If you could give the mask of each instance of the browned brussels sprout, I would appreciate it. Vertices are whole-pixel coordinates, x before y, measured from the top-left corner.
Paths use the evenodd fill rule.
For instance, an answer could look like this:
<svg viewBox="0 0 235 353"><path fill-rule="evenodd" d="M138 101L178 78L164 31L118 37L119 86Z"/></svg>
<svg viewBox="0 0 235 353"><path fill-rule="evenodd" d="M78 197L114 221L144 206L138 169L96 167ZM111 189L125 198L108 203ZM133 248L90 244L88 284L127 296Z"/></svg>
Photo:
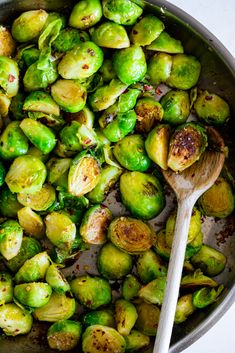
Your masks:
<svg viewBox="0 0 235 353"><path fill-rule="evenodd" d="M148 302L153 304L162 305L165 290L166 284L166 276L162 276L153 280L144 286L139 290L138 296L142 299Z"/></svg>
<svg viewBox="0 0 235 353"><path fill-rule="evenodd" d="M167 269L163 262L163 261L160 256L156 254L153 250L152 251L151 249L138 256L136 266L138 275L143 283L147 283L161 276L165 276L167 272Z"/></svg>
<svg viewBox="0 0 235 353"><path fill-rule="evenodd" d="M216 281L209 277L204 275L199 268L193 274L189 274L182 277L181 282L181 288L184 289L193 289L199 287L206 287L204 286L211 287L217 287L218 285L218 283Z"/></svg>
<svg viewBox="0 0 235 353"><path fill-rule="evenodd" d="M1 305L0 308L0 327L7 336L16 336L20 334L25 334L30 332L32 328L33 320L31 314L27 311L21 308L17 305L13 303L6 303L8 304Z"/></svg>
<svg viewBox="0 0 235 353"><path fill-rule="evenodd" d="M179 324L185 321L188 317L190 315L196 310L196 308L193 303L193 295L191 294L186 294L179 298L177 304L175 316L175 320L174 320L176 324Z"/></svg>
<svg viewBox="0 0 235 353"><path fill-rule="evenodd" d="M19 224L16 220L6 220L6 221L0 224L0 253L6 260L10 260L16 256L19 252L21 247L23 235L23 230Z"/></svg>
<svg viewBox="0 0 235 353"><path fill-rule="evenodd" d="M122 294L123 298L129 301L130 300L137 296L139 291L141 287L141 285L138 280L134 275L130 274L124 278L122 286Z"/></svg>
<svg viewBox="0 0 235 353"><path fill-rule="evenodd" d="M55 190L53 186L49 184L44 184L40 190L39 191L32 194L22 193L18 193L17 198L18 200L23 206L28 207L35 211L45 211L47 210L53 205L56 200L56 194Z"/></svg>
<svg viewBox="0 0 235 353"><path fill-rule="evenodd" d="M13 52L14 54L15 47L15 43L10 32L6 27L2 26L0 26L0 55L7 56L12 56Z"/></svg>
<svg viewBox="0 0 235 353"><path fill-rule="evenodd" d="M118 332L123 336L128 336L134 326L138 316L135 306L130 302L124 299L117 299L115 303L115 318Z"/></svg>
<svg viewBox="0 0 235 353"><path fill-rule="evenodd" d="M142 303L136 305L138 316L135 327L141 332L146 335L151 336L155 336L157 331L159 321L160 317L160 309L155 305L144 302L140 302Z"/></svg>
<svg viewBox="0 0 235 353"><path fill-rule="evenodd" d="M74 6L70 15L69 21L69 25L76 28L81 29L86 29L93 26L94 25L98 22L99 22L102 16L102 6L100 0L84 0L80 1Z"/></svg>
<svg viewBox="0 0 235 353"><path fill-rule="evenodd" d="M82 326L80 322L69 320L61 320L51 325L47 332L47 340L49 345L51 349L56 349L60 351L65 351L70 350L76 347L77 346L82 333Z"/></svg>
<svg viewBox="0 0 235 353"><path fill-rule="evenodd" d="M35 212L29 207L23 207L17 213L20 226L22 227L25 233L26 234L30 236L34 237L38 239L42 239L44 237L45 233L45 227L42 219L40 215Z"/></svg>
<svg viewBox="0 0 235 353"><path fill-rule="evenodd" d="M166 243L166 238L165 229L163 229L158 232L157 231L156 238L154 244L154 249L158 255L160 255L163 259L168 260L169 260L171 251L171 249Z"/></svg>
<svg viewBox="0 0 235 353"><path fill-rule="evenodd" d="M158 102L153 98L149 97L145 97L138 100L135 108L135 111L137 115L137 121L136 130L141 133L147 133L151 130L153 126L161 121L163 117L164 113L163 109L160 103Z"/></svg>

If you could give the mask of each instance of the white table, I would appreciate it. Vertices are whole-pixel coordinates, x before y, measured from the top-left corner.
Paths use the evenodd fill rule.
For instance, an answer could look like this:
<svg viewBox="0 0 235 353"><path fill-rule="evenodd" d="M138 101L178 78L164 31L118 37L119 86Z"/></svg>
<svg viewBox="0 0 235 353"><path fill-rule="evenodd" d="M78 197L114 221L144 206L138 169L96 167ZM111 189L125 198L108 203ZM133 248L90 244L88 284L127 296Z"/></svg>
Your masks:
<svg viewBox="0 0 235 353"><path fill-rule="evenodd" d="M235 58L235 0L170 0L170 2L181 8L200 22L212 32L227 48ZM235 353L235 304L234 304L230 309L214 327L195 343L182 353Z"/></svg>

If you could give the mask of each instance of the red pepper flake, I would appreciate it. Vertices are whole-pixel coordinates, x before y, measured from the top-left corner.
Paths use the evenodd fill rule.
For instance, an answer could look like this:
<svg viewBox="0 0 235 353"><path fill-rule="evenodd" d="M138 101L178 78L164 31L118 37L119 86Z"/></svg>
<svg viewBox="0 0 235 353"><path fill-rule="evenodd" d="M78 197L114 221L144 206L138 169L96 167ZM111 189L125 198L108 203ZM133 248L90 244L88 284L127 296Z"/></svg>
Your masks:
<svg viewBox="0 0 235 353"><path fill-rule="evenodd" d="M145 84L144 87L145 92L146 91L150 91L153 87L154 86L148 85Z"/></svg>
<svg viewBox="0 0 235 353"><path fill-rule="evenodd" d="M86 64L85 63L82 67L82 69L89 69L89 66Z"/></svg>
<svg viewBox="0 0 235 353"><path fill-rule="evenodd" d="M91 143L92 141L90 139L86 139L84 142L85 145L87 145Z"/></svg>
<svg viewBox="0 0 235 353"><path fill-rule="evenodd" d="M213 99L214 98L210 95L207 95L205 98L205 100L209 101Z"/></svg>
<svg viewBox="0 0 235 353"><path fill-rule="evenodd" d="M16 78L14 77L16 76L14 76L10 74L9 74L8 78L8 82L14 82Z"/></svg>
<svg viewBox="0 0 235 353"><path fill-rule="evenodd" d="M155 89L155 93L158 95L161 95L162 93L162 91L159 86Z"/></svg>

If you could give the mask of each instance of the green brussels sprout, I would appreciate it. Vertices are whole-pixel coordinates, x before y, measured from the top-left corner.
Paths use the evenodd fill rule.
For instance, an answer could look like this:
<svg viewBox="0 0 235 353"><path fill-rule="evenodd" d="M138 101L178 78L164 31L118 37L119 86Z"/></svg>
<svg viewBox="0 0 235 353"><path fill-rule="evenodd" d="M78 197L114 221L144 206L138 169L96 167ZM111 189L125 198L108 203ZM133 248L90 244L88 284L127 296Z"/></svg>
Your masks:
<svg viewBox="0 0 235 353"><path fill-rule="evenodd" d="M124 278L122 286L122 295L124 299L128 301L133 299L135 296L136 298L141 287L141 285L135 276L131 274L129 274Z"/></svg>
<svg viewBox="0 0 235 353"><path fill-rule="evenodd" d="M81 321L84 328L86 328L90 326L99 325L111 327L115 328L115 321L114 316L112 310L104 309L102 310L98 310L87 312L82 316Z"/></svg>
<svg viewBox="0 0 235 353"><path fill-rule="evenodd" d="M186 275L182 277L181 282L181 288L183 289L187 289L201 287L217 287L218 285L218 283L216 281L209 277L203 274L200 269L197 269L196 271L191 274Z"/></svg>
<svg viewBox="0 0 235 353"><path fill-rule="evenodd" d="M20 128L20 122L16 121L12 121L14 122L9 123L5 129L0 137L0 157L4 159L12 159L19 156L26 154L28 150L28 140L26 136L25 136Z"/></svg>
<svg viewBox="0 0 235 353"><path fill-rule="evenodd" d="M205 150L207 143L207 137L205 128L196 123L190 122L181 125L177 127L170 140L168 159L167 163L169 168L176 172L180 172L184 170L190 166L197 161Z"/></svg>
<svg viewBox="0 0 235 353"><path fill-rule="evenodd" d="M171 55L164 53L159 53L157 54L156 54L149 60L147 68L147 74L149 78L151 84L158 86L161 83L165 83L170 76L172 67L173 59Z"/></svg>
<svg viewBox="0 0 235 353"><path fill-rule="evenodd" d="M44 184L41 189L37 192L33 194L31 194L19 193L17 197L19 202L24 206L30 207L32 210L37 211L45 211L49 209L54 203L56 199L56 196L54 187L49 184Z"/></svg>
<svg viewBox="0 0 235 353"><path fill-rule="evenodd" d="M9 304L1 305L0 308L0 328L2 328L4 333L8 336L16 336L20 334L25 334L30 332L32 327L33 321L33 319L31 315L28 311L24 310L15 304L13 303L7 303Z"/></svg>
<svg viewBox="0 0 235 353"><path fill-rule="evenodd" d="M132 256L120 250L115 246L111 243L108 243L103 246L98 255L97 264L99 273L104 277L110 280L115 280L120 279L131 272L133 265Z"/></svg>
<svg viewBox="0 0 235 353"><path fill-rule="evenodd" d="M108 207L101 205L94 205L87 210L83 217L82 223L81 223L79 231L82 238L86 243L90 244L94 244L98 245L103 244L107 241L106 236L107 229L112 219L112 214Z"/></svg>
<svg viewBox="0 0 235 353"><path fill-rule="evenodd" d="M108 85L105 85L97 89L89 98L89 102L94 112L95 111L99 111L104 110L112 106L120 95L127 89L128 85L123 83L117 79L112 79Z"/></svg>
<svg viewBox="0 0 235 353"><path fill-rule="evenodd" d="M40 50L34 47L29 47L31 48L25 48L22 52L22 58L26 65L28 67L39 59L40 55Z"/></svg>
<svg viewBox="0 0 235 353"><path fill-rule="evenodd" d="M146 220L151 219L158 215L162 211L165 206L165 196L161 185L158 179L154 176L149 174L145 174L140 172L125 172L120 178L120 190L123 204L131 211L132 215Z"/></svg>
<svg viewBox="0 0 235 353"><path fill-rule="evenodd" d="M75 113L83 109L85 105L86 101L87 94L85 89L78 81L72 80L66 80L62 79L55 82L51 87L51 93L53 98L60 106L63 110L73 113Z"/></svg>
<svg viewBox="0 0 235 353"><path fill-rule="evenodd" d="M134 326L138 316L135 306L130 302L129 302L124 299L117 299L115 303L115 318L117 326L117 330L120 334L124 336L128 336Z"/></svg>
<svg viewBox="0 0 235 353"><path fill-rule="evenodd" d="M82 145L80 141L78 133L79 133L79 128L81 127L80 123L76 121L72 121L71 124L67 125L60 131L60 135L61 143L67 147L69 151L74 152L80 152L82 149Z"/></svg>
<svg viewBox="0 0 235 353"><path fill-rule="evenodd" d="M136 330L132 330L129 335L124 337L126 342L126 348L125 352L130 353L138 351L141 349L146 348L150 343L150 338L146 335L145 335L140 332Z"/></svg>
<svg viewBox="0 0 235 353"><path fill-rule="evenodd" d="M69 320L63 320L56 322L50 326L47 332L47 340L50 348L52 349L56 349L60 351L65 351L70 350L76 347L82 334L82 326L80 322Z"/></svg>
<svg viewBox="0 0 235 353"><path fill-rule="evenodd" d="M13 300L13 281L12 277L9 273L5 272L0 272L0 306L6 303L12 302Z"/></svg>
<svg viewBox="0 0 235 353"><path fill-rule="evenodd" d="M189 260L194 254L198 253L201 248L203 244L203 241L204 235L202 231L199 231L199 232L196 236L191 242L187 244L185 255L185 260Z"/></svg>
<svg viewBox="0 0 235 353"><path fill-rule="evenodd" d="M0 86L7 95L10 98L16 96L18 92L19 86L19 69L16 62L12 59L7 57L8 56L0 56Z"/></svg>
<svg viewBox="0 0 235 353"><path fill-rule="evenodd" d="M18 218L20 226L23 228L25 234L34 237L38 239L42 239L44 237L45 233L45 226L41 217L41 216L36 213L29 207L22 207L18 212Z"/></svg>
<svg viewBox="0 0 235 353"><path fill-rule="evenodd" d="M126 25L133 25L136 21L141 15L143 11L141 7L136 4L132 1L128 0L104 0L103 2L102 0L103 8L103 13L105 17L114 22L119 24Z"/></svg>
<svg viewBox="0 0 235 353"><path fill-rule="evenodd" d="M165 276L167 272L167 269L162 260L160 256L156 254L153 250L152 251L151 249L138 256L136 266L137 271L138 275L143 283L147 283L159 277L160 276Z"/></svg>
<svg viewBox="0 0 235 353"><path fill-rule="evenodd" d="M5 261L4 262L8 269L13 272L16 273L25 262L26 261L42 251L41 245L40 244L36 239L28 237L23 237L21 245L20 250L16 256L9 260Z"/></svg>
<svg viewBox="0 0 235 353"><path fill-rule="evenodd" d="M63 53L71 50L76 46L85 41L89 41L89 35L84 31L80 31L76 29L72 28L66 28L61 31L60 32L56 39L53 41L52 45L53 49L59 52Z"/></svg>
<svg viewBox="0 0 235 353"><path fill-rule="evenodd" d="M8 220L0 224L0 252L3 257L7 260L9 260L16 256L19 253L22 241L23 235L23 231L21 227L17 221L13 220Z"/></svg>
<svg viewBox="0 0 235 353"><path fill-rule="evenodd" d="M217 289L213 288L212 289L207 287L202 288L198 290L193 293L193 303L194 307L201 309L202 309L211 304L215 302L217 302L216 301L221 293L223 291L224 287L223 285L220 285Z"/></svg>
<svg viewBox="0 0 235 353"><path fill-rule="evenodd" d="M150 249L153 244L155 235L153 231L148 224L140 220L128 217L119 217L113 220L110 225L108 229L108 237L115 246L125 252L132 254L140 254L149 249Z"/></svg>
<svg viewBox="0 0 235 353"><path fill-rule="evenodd" d="M12 56L15 50L15 43L9 30L5 27L0 25L0 56Z"/></svg>
<svg viewBox="0 0 235 353"><path fill-rule="evenodd" d="M166 276L162 276L153 280L144 286L140 289L138 294L139 298L140 298L148 302L153 304L162 305L165 290L166 284Z"/></svg>
<svg viewBox="0 0 235 353"><path fill-rule="evenodd" d="M47 88L48 86L57 80L58 76L56 64L55 62L50 62L50 64L48 68L43 70L38 68L39 62L40 61L36 61L36 62L29 66L23 78L23 82L25 90L28 91L38 91L38 90Z"/></svg>
<svg viewBox="0 0 235 353"><path fill-rule="evenodd" d="M79 154L73 159L72 164L69 171L68 178L68 191L73 195L78 196L82 196L90 191L95 188L99 181L100 177L100 167L99 163L95 157L88 152L84 151Z"/></svg>
<svg viewBox="0 0 235 353"><path fill-rule="evenodd" d="M160 102L164 110L163 121L163 122L174 125L178 125L184 123L185 123L189 116L190 112L190 103L189 96L188 92L176 90L171 90L162 97Z"/></svg>
<svg viewBox="0 0 235 353"><path fill-rule="evenodd" d="M104 201L109 192L113 187L115 185L119 178L122 173L122 169L119 168L115 166L110 165L106 165L103 169L102 167L100 179L96 187L86 195L89 200L94 203L100 203Z"/></svg>
<svg viewBox="0 0 235 353"><path fill-rule="evenodd" d="M0 114L1 118L5 118L7 117L9 113L9 109L11 101L11 99L4 93L0 90Z"/></svg>
<svg viewBox="0 0 235 353"><path fill-rule="evenodd" d="M183 54L176 54L176 55L172 57L172 67L170 75L166 82L170 87L174 87L178 89L187 90L191 88L197 84L200 75L201 67L200 63L194 56Z"/></svg>
<svg viewBox="0 0 235 353"><path fill-rule="evenodd" d="M163 259L168 260L169 260L171 251L171 248L167 246L166 241L165 229L163 229L158 232L157 231L156 238L154 244L154 249L158 255L160 255Z"/></svg>
<svg viewBox="0 0 235 353"><path fill-rule="evenodd" d="M136 104L135 111L137 115L137 119L136 130L140 133L147 133L152 129L153 125L154 125L162 120L164 112L162 107L160 103L158 102L153 98L149 97L144 97L146 98L139 99Z"/></svg>
<svg viewBox="0 0 235 353"><path fill-rule="evenodd" d="M110 303L112 298L111 289L108 281L102 278L97 276L93 277L85 275L72 280L70 284L72 292L81 304L90 309L96 309L101 306L106 305Z"/></svg>
<svg viewBox="0 0 235 353"><path fill-rule="evenodd" d="M192 264L197 268L200 268L203 272L204 273L209 276L212 277L216 276L224 270L226 263L227 260L224 254L208 245L203 244L201 248L198 253L194 255L191 259Z"/></svg>
<svg viewBox="0 0 235 353"><path fill-rule="evenodd" d="M116 74L113 68L112 61L111 59L105 59L99 71L101 72L103 79L104 82L109 82L113 79L116 78Z"/></svg>
<svg viewBox="0 0 235 353"><path fill-rule="evenodd" d="M48 155L43 154L39 149L34 146L30 146L28 151L27 154L28 155L35 157L41 160L43 163L47 162L48 158Z"/></svg>
<svg viewBox="0 0 235 353"><path fill-rule="evenodd" d="M52 289L51 288L47 283L37 282L32 282L34 283L29 283L19 284L14 287L14 296L20 303L29 307L37 308L42 306L48 303L49 300L52 293Z"/></svg>
<svg viewBox="0 0 235 353"><path fill-rule="evenodd" d="M143 137L140 135L131 135L125 137L120 141L115 144L113 151L114 155L119 163L125 168L131 171L146 171L150 167L151 163L150 159L149 159L145 150Z"/></svg>
<svg viewBox="0 0 235 353"><path fill-rule="evenodd" d="M94 124L95 118L93 111L91 111L85 104L85 107L80 111L76 113L67 113L66 116L66 121L70 122L75 121L81 124L81 125L85 125L88 129L92 129Z"/></svg>
<svg viewBox="0 0 235 353"><path fill-rule="evenodd" d="M99 0L83 0L81 1L80 1L74 6L70 15L69 21L69 25L76 28L81 29L85 29L89 28L93 26L98 22L99 22L102 16L102 8L101 4Z"/></svg>
<svg viewBox="0 0 235 353"><path fill-rule="evenodd" d="M19 42L27 42L32 40L38 37L44 26L46 22L48 16L47 12L41 9L39 10L33 10L25 12L24 12L18 17L14 20L12 27L12 34L15 40Z"/></svg>
<svg viewBox="0 0 235 353"><path fill-rule="evenodd" d="M163 22L156 17L152 15L145 15L139 22L135 24L131 31L130 38L132 42L133 43L137 45L144 46L151 44L161 33L164 29L165 26L164 26Z"/></svg>
<svg viewBox="0 0 235 353"><path fill-rule="evenodd" d="M74 315L76 308L76 304L75 299L70 296L72 295L61 294L57 294L59 293L52 292L52 293L48 302L48 303L43 306L39 308L36 308L33 313L34 318L39 321L56 322L62 320L66 320L70 318L70 317Z"/></svg>
<svg viewBox="0 0 235 353"><path fill-rule="evenodd" d="M25 283L38 281L44 278L47 270L50 265L50 259L46 251L38 253L32 257L28 258L19 269L16 274L15 277L15 281L17 284L20 283Z"/></svg>
<svg viewBox="0 0 235 353"><path fill-rule="evenodd" d="M185 321L188 317L190 315L196 310L195 306L193 304L193 295L192 294L188 294L181 296L178 300L176 308L174 323L179 324Z"/></svg>
<svg viewBox="0 0 235 353"><path fill-rule="evenodd" d="M24 102L23 109L25 111L42 112L48 114L52 114L57 116L61 115L60 114L59 106L57 104L51 97L48 93L41 91L34 91L29 94L26 98Z"/></svg>
<svg viewBox="0 0 235 353"><path fill-rule="evenodd" d="M160 309L155 305L144 302L141 303L136 305L138 316L135 327L142 333L149 336L155 336L157 331L159 321L160 317Z"/></svg>
<svg viewBox="0 0 235 353"><path fill-rule="evenodd" d="M235 205L233 190L229 182L223 177L219 177L210 189L207 190L199 199L198 203L201 210L204 215L220 218L225 218L233 212Z"/></svg>
<svg viewBox="0 0 235 353"><path fill-rule="evenodd" d="M169 125L162 124L158 124L154 129L150 131L145 142L145 147L147 154L149 158L163 169L163 170L167 170L167 169L168 147L170 138L170 134L171 130Z"/></svg>
<svg viewBox="0 0 235 353"><path fill-rule="evenodd" d="M184 53L184 49L180 40L178 40L170 36L167 32L163 31L162 31L158 37L149 45L146 47L149 51L150 50L161 52L165 52L171 54L180 54Z"/></svg>
<svg viewBox="0 0 235 353"><path fill-rule="evenodd" d="M79 126L77 136L83 148L84 149L91 148L97 145L99 141L98 140L97 136L94 130L89 128L85 125L84 126L83 124Z"/></svg>
<svg viewBox="0 0 235 353"><path fill-rule="evenodd" d="M206 91L201 91L194 104L194 108L196 112L197 115L201 121L208 124L217 125L222 125L226 123L229 119L230 117L230 109L228 104L224 99L217 95L213 93L209 93L209 92L205 90Z"/></svg>
<svg viewBox="0 0 235 353"><path fill-rule="evenodd" d="M143 51L141 47L136 45L133 45L128 48L122 49L116 51L113 57L113 66L116 73L119 79L125 84L130 85L139 81L144 78L147 71L147 66L145 56Z"/></svg>
<svg viewBox="0 0 235 353"><path fill-rule="evenodd" d="M78 211L76 212L82 211L89 206L89 202L87 198L83 196L80 197L74 196L69 193L63 189L59 189L58 197L60 208L61 209L67 212L70 217L73 215L74 211ZM73 223L77 223L79 222L75 222Z"/></svg>
<svg viewBox="0 0 235 353"><path fill-rule="evenodd" d="M48 174L47 177L48 182L52 184L56 184L57 185L62 176L64 176L68 171L70 167L71 163L71 159L69 158L58 158L52 157L47 163Z"/></svg>
<svg viewBox="0 0 235 353"><path fill-rule="evenodd" d="M55 264L51 264L48 268L46 274L46 278L45 276L46 281L50 286L53 290L55 292L59 294L62 294L70 291L70 286L63 274L59 269L59 267Z"/></svg>
<svg viewBox="0 0 235 353"><path fill-rule="evenodd" d="M113 22L104 22L92 31L91 36L92 34L92 40L99 46L108 48L119 49L126 48L130 46L130 42L126 31L124 27L120 25Z"/></svg>
<svg viewBox="0 0 235 353"><path fill-rule="evenodd" d="M140 94L140 90L138 89L132 88L128 88L119 98L117 104L118 111L122 113L127 112L135 107L137 98Z"/></svg>

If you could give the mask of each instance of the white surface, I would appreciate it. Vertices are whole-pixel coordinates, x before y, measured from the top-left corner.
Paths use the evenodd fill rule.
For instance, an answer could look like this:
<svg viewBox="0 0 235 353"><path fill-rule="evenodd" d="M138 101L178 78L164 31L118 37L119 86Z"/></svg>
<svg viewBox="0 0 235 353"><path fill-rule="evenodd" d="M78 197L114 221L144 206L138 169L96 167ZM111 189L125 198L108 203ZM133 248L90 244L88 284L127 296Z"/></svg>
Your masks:
<svg viewBox="0 0 235 353"><path fill-rule="evenodd" d="M235 0L171 0L170 2L181 8L200 22L216 36L226 47L232 54L235 58L235 4ZM235 303L231 308L215 326L199 340L182 353L235 353Z"/></svg>

